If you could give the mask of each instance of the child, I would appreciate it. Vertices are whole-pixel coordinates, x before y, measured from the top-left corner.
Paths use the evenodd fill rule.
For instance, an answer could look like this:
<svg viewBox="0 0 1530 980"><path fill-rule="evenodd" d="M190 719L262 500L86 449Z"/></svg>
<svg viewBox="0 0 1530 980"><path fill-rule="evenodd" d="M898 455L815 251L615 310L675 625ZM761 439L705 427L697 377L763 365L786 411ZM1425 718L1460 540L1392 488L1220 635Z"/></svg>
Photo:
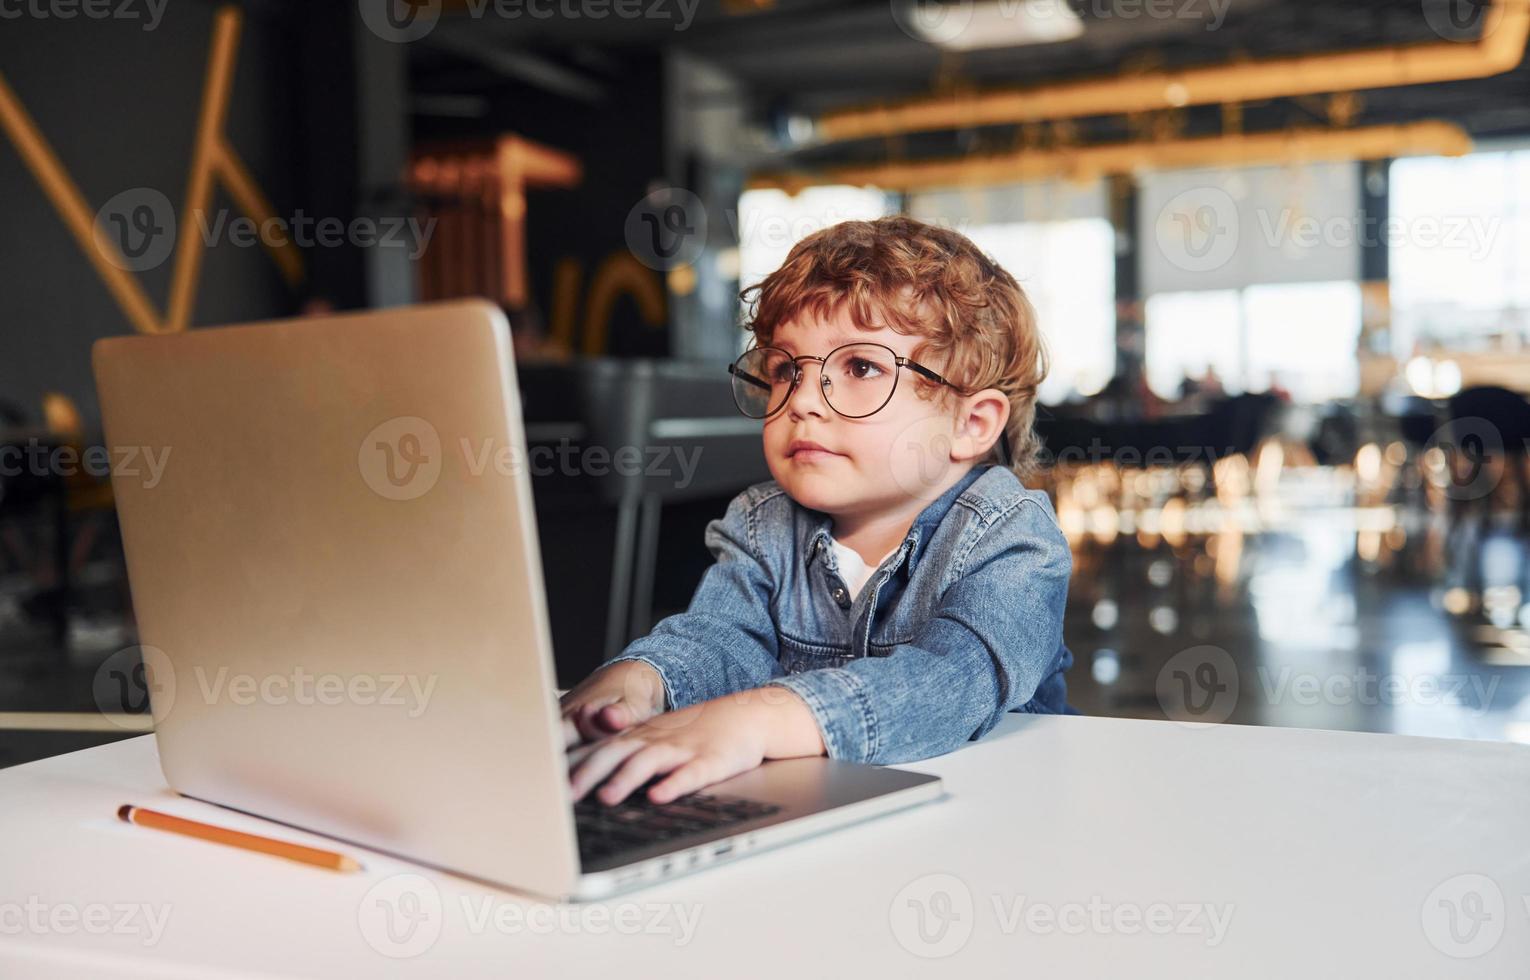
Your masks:
<svg viewBox="0 0 1530 980"><path fill-rule="evenodd" d="M901 216L831 226L797 243L781 268L751 290L753 347L730 368L736 400L744 414L763 419L763 449L773 480L742 492L705 534L714 557L687 611L667 618L562 698L575 800L600 784L597 799L612 805L652 780L647 799L661 804L777 758L819 755L858 762L895 763L939 755L987 733L1007 711L1067 713L1064 673L1074 661L1061 636L1071 557L1046 494L1025 489L1018 476L1035 461L1034 396L1046 370L1033 308L1013 278L955 232Z"/></svg>

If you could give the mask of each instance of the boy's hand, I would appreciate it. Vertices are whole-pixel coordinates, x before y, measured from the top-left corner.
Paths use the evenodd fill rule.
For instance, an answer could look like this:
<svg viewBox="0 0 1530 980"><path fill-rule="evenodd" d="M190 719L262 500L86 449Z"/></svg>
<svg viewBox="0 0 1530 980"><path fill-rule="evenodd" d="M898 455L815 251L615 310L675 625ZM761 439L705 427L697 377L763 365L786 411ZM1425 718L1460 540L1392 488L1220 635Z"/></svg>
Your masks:
<svg viewBox="0 0 1530 980"><path fill-rule="evenodd" d="M655 669L640 661L629 660L601 667L562 697L561 702L565 747L603 738L651 718L664 709L663 681Z"/></svg>
<svg viewBox="0 0 1530 980"><path fill-rule="evenodd" d="M818 725L807 705L793 692L779 687L754 689L666 713L596 743L570 752L572 796L577 801L602 782L597 798L605 804L616 804L656 775L670 774L648 790L647 799L659 805L756 767L765 759L822 755L825 751Z"/></svg>

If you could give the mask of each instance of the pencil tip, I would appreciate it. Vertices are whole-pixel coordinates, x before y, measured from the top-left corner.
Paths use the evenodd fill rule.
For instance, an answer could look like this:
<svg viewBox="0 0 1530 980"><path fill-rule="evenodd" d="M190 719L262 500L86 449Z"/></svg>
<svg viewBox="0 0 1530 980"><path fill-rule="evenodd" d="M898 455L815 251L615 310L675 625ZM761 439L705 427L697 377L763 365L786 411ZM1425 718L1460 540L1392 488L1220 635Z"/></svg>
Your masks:
<svg viewBox="0 0 1530 980"><path fill-rule="evenodd" d="M124 821L130 822L130 815L133 808L131 804L123 804L117 811L118 818Z"/></svg>

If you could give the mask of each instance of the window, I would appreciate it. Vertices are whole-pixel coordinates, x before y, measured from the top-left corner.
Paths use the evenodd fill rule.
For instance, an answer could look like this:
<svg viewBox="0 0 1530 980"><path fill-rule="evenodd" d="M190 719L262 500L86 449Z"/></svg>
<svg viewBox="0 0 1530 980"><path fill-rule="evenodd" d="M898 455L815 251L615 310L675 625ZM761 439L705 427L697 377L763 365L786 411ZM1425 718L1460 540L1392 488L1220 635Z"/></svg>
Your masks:
<svg viewBox="0 0 1530 980"><path fill-rule="evenodd" d="M1482 348L1497 334L1530 338L1530 259L1530 148L1468 154L1458 158L1414 158L1395 161L1390 168L1390 285L1393 321L1392 355L1405 360L1421 347Z"/></svg>
<svg viewBox="0 0 1530 980"><path fill-rule="evenodd" d="M1109 222L1102 218L1080 218L1067 220L984 225L962 229L978 246L1014 276L1034 305L1050 361L1050 372L1037 393L1040 401L1053 405L1072 396L1096 394L1112 377L1115 369L1114 234Z"/></svg>
<svg viewBox="0 0 1530 980"><path fill-rule="evenodd" d="M1150 297L1145 306L1146 335L1145 360L1149 387L1162 398L1178 398L1181 383L1186 377L1201 378L1209 369L1214 371L1228 391L1241 391L1243 371L1242 328L1239 294L1235 289L1197 292L1165 293Z"/></svg>
<svg viewBox="0 0 1530 980"><path fill-rule="evenodd" d="M1357 348L1361 317L1361 299L1358 284L1349 281L1251 286L1244 289L1159 294L1146 303L1146 364L1149 387L1162 398L1177 399L1181 382L1187 377L1199 378L1209 369L1214 370L1228 392L1264 391L1277 387L1288 391L1297 402L1312 403L1355 395L1359 386Z"/></svg>
<svg viewBox="0 0 1530 980"><path fill-rule="evenodd" d="M880 190L847 186L808 187L795 195L772 189L749 190L740 195L737 232L740 244L739 279L741 289L756 284L782 264L793 246L803 238L826 227L848 220L871 220L892 213L893 203L888 194Z"/></svg>

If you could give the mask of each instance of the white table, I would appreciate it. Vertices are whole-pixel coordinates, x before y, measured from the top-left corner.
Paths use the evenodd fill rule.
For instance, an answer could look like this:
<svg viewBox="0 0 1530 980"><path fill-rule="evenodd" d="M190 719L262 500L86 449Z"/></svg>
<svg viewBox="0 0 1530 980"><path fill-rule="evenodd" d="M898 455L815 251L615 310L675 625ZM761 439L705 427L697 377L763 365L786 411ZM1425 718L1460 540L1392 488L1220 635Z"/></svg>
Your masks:
<svg viewBox="0 0 1530 980"><path fill-rule="evenodd" d="M1005 977L1432 978L1530 976L1530 748L1512 745L1298 730L1015 715L983 741L913 767L944 776L949 799L602 903L556 907L350 847L368 870L345 876L119 823L113 811L127 801L269 833L271 825L172 796L162 783L151 738L138 738L0 772L0 977L44 976L567 977Z"/></svg>

